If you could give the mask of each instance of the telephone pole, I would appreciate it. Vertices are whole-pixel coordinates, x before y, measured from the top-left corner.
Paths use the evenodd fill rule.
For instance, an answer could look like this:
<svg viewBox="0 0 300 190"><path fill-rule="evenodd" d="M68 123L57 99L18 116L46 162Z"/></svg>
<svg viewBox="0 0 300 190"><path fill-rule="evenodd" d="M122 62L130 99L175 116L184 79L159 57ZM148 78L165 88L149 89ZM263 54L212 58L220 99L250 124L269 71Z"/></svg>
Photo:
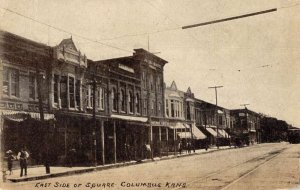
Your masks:
<svg viewBox="0 0 300 190"><path fill-rule="evenodd" d="M216 144L218 149L219 149L218 138L219 131L218 130L219 126L218 128L218 119L217 115L218 117L217 108L218 104L217 91L218 88L222 88L224 86L214 86L210 87L207 88L211 89L214 88L215 90L215 96L216 100L215 109L215 113L216 123L217 131Z"/></svg>

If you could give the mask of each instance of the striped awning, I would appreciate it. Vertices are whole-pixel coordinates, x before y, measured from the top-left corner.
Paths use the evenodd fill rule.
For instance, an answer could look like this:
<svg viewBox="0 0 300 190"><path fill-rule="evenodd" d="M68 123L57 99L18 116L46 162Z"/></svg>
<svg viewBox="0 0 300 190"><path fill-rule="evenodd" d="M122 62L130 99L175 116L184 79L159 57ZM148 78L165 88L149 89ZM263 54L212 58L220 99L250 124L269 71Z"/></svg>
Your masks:
<svg viewBox="0 0 300 190"><path fill-rule="evenodd" d="M21 111L11 110L0 110L0 113L3 118L13 121L18 122L25 121L23 120L31 118L33 119L40 120L40 113L32 112ZM44 113L44 120L50 120L55 118L54 114Z"/></svg>
<svg viewBox="0 0 300 190"><path fill-rule="evenodd" d="M177 135L182 139L187 138L185 139L190 138L191 138L191 133L189 132L178 132Z"/></svg>

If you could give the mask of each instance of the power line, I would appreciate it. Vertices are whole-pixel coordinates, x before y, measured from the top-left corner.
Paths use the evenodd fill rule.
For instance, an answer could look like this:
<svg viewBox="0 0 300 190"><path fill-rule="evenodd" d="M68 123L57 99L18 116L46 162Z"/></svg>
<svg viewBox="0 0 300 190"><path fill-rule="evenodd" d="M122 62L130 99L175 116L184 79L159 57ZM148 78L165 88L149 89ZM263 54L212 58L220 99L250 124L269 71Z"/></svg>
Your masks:
<svg viewBox="0 0 300 190"><path fill-rule="evenodd" d="M22 17L28 19L32 21L56 30L62 32L79 37L88 41L89 41L100 44L103 46L105 46L116 49L123 51L132 53L132 51L125 49L121 48L111 45L101 42L97 40L86 37L72 32L70 32L64 29L54 26L38 20L28 16L22 14L7 8L0 7L0 8L4 10L12 13Z"/></svg>
<svg viewBox="0 0 300 190"><path fill-rule="evenodd" d="M262 14L264 14L272 12L277 11L277 8L273 8L275 9L271 9L263 11L256 12L248 14L241 15L239 16L230 17L222 19L210 21L209 22L205 22L197 24L183 26L182 29L186 29L202 26L207 25L214 24L222 22L224 22L237 19L248 17L254 16Z"/></svg>
<svg viewBox="0 0 300 190"><path fill-rule="evenodd" d="M175 29L181 29L180 25L172 19L165 13L152 4L150 1L146 0L144 1L147 3L161 14L163 15L169 20L175 24L178 28ZM197 38L190 34L188 35L195 40L200 43L200 42Z"/></svg>

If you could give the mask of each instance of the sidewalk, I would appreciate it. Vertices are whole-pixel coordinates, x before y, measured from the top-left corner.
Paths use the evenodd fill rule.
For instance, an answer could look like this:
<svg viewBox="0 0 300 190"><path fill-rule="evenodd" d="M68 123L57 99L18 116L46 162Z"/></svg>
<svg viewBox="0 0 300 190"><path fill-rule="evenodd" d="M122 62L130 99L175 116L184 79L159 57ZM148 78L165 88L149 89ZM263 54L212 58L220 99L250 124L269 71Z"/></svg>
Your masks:
<svg viewBox="0 0 300 190"><path fill-rule="evenodd" d="M177 155L172 155L160 157L156 157L152 160L153 159L148 159L142 160L142 162L133 161L127 162L122 162L114 164L101 165L96 167L92 166L88 167L62 167L56 166L58 167L52 166L51 169L51 174L46 174L44 166L32 167L27 169L27 176L20 177L20 169L13 170L13 174L12 175L8 175L8 171L5 173L7 173L5 177L7 181L16 182L30 181L50 178L57 177L72 175L77 174L89 172L96 171L104 170L114 168L145 163L156 161L172 159L189 156L207 153L222 150L229 149L231 148L228 146L223 146L218 149L216 148L218 147L210 147L207 151L204 149L200 149L195 151L195 154L192 150L192 153L188 154L187 154L185 150L184 150L180 156L177 152Z"/></svg>

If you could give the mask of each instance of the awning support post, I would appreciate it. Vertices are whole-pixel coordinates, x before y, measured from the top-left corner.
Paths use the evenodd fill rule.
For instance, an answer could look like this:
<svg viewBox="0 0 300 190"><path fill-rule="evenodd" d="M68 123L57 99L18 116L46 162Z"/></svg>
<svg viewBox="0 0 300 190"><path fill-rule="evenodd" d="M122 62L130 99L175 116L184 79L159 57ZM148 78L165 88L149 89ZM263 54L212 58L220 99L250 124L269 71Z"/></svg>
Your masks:
<svg viewBox="0 0 300 190"><path fill-rule="evenodd" d="M113 130L114 134L113 134L114 148L114 163L117 163L116 148L116 123L114 120Z"/></svg>
<svg viewBox="0 0 300 190"><path fill-rule="evenodd" d="M105 165L105 151L104 136L104 122L102 119L101 124L101 143L102 157L102 165Z"/></svg>

